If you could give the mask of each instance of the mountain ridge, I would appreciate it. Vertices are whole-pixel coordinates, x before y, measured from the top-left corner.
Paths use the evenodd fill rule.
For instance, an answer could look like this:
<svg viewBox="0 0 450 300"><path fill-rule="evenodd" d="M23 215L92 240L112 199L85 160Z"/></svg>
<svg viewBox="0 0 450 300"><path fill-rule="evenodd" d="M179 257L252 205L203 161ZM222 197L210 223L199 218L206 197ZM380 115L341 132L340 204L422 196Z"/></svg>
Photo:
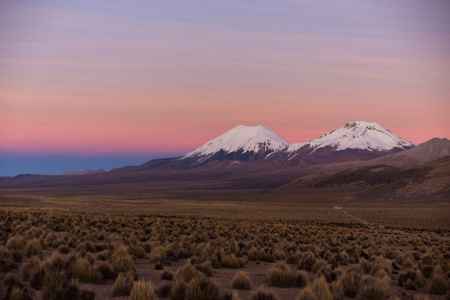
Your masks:
<svg viewBox="0 0 450 300"><path fill-rule="evenodd" d="M255 126L248 126L240 125L209 141L175 160L192 168L214 160L229 159L236 159L244 161L262 160L299 159L308 164L319 164L350 160L366 160L412 148L414 144L399 137L375 122L359 121L354 121L321 136L311 141L291 144L272 131L261 125Z"/></svg>

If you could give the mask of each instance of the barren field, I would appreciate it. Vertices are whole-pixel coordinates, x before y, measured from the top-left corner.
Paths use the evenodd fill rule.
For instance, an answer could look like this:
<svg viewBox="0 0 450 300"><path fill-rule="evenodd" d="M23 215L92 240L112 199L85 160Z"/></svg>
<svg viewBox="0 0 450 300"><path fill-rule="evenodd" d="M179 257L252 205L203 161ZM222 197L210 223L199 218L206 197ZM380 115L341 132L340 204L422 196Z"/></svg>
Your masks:
<svg viewBox="0 0 450 300"><path fill-rule="evenodd" d="M449 205L428 207L423 205L344 205L343 210L333 209L333 203L309 204L287 201L282 204L270 201L269 197L248 196L248 201L242 201L243 195L237 194L232 197L216 197L214 201L206 194L200 197L183 200L178 197L154 199L135 196L80 196L4 193L0 199L0 296L9 299L125 299L150 299L153 294L159 299L448 299L450 268Z"/></svg>

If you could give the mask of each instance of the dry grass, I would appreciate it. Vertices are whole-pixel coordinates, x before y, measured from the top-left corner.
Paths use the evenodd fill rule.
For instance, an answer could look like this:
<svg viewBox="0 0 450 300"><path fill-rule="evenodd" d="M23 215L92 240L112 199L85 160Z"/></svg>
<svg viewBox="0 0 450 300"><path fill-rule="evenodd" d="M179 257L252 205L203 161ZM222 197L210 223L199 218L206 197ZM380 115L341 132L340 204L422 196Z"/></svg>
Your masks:
<svg viewBox="0 0 450 300"><path fill-rule="evenodd" d="M156 300L156 297L155 292L152 285L150 281L137 281L133 286L130 293L130 300Z"/></svg>
<svg viewBox="0 0 450 300"><path fill-rule="evenodd" d="M252 281L247 273L243 271L240 271L236 273L232 281L232 285L231 283L233 289L248 290L250 290L252 286Z"/></svg>
<svg viewBox="0 0 450 300"><path fill-rule="evenodd" d="M247 219L213 218L174 216L70 213L55 211L0 210L0 290L8 290L8 297L24 295L44 295L48 297L106 298L113 294L120 297L130 294L134 285L137 293L138 285L133 280L152 281L157 288L153 293L173 299L185 299L190 292L191 297L203 297L199 290L209 290L206 296L217 293L230 300L233 296L231 292L235 288L235 298L260 297L254 299L286 298L315 299L331 297L338 300L348 297L378 299L403 293L416 298L430 293L442 295L448 290L450 266L449 257L450 241L438 233L425 231L379 229L346 223L307 223L297 220ZM98 295L85 289L93 289L92 283L102 286ZM266 290L248 291L253 285L266 287ZM242 272L236 272L228 268L241 268ZM274 286L274 290L267 290L267 286Z"/></svg>

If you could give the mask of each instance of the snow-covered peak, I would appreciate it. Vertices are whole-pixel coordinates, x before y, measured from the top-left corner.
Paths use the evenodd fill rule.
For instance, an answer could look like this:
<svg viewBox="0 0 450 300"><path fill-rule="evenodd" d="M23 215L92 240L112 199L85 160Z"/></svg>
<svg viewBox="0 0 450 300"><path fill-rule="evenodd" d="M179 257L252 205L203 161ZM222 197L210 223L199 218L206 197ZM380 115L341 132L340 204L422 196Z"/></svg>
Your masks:
<svg viewBox="0 0 450 300"><path fill-rule="evenodd" d="M294 144L289 147L287 151L291 152L297 150L306 145L316 149L329 146L338 151L348 149L359 149L373 151L387 151L396 148L405 149L415 146L411 143L402 139L375 122L355 121L346 124L342 127L332 131L314 140L304 143Z"/></svg>
<svg viewBox="0 0 450 300"><path fill-rule="evenodd" d="M271 152L285 149L289 144L289 143L272 131L261 125L255 126L248 126L240 125L217 137L211 140L200 147L184 155L182 158L187 158L195 156L211 155L222 150L227 153L242 151L244 153L251 151L256 153L260 151Z"/></svg>

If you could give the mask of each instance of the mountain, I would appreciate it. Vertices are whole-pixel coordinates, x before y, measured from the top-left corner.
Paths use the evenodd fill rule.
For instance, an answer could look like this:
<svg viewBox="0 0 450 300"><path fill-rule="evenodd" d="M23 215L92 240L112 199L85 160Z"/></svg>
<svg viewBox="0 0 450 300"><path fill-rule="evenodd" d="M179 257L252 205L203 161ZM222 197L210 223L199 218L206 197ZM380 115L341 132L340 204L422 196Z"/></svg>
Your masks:
<svg viewBox="0 0 450 300"><path fill-rule="evenodd" d="M328 147L336 151L340 151L348 149L355 149L373 151L389 151L395 148L403 150L413 147L413 144L395 135L391 132L375 122L357 121L353 122L347 123L342 127L334 130L314 140L304 143L292 144L286 151L291 153L303 147L308 146L313 152L320 148L324 148Z"/></svg>
<svg viewBox="0 0 450 300"><path fill-rule="evenodd" d="M200 147L178 158L178 160L188 164L190 166L198 166L208 161L223 160L221 159L248 161L263 160L270 154L287 148L289 143L272 131L261 125L255 126L248 126L240 125L211 140Z"/></svg>
<svg viewBox="0 0 450 300"><path fill-rule="evenodd" d="M270 156L270 159L275 160L282 159L291 160L295 159L300 160L307 164L325 164L337 162L360 160L368 160L414 147L414 144L399 137L375 122L356 121L347 123L344 126L334 130L312 141L292 144L283 151L278 152Z"/></svg>
<svg viewBox="0 0 450 300"><path fill-rule="evenodd" d="M80 171L76 171L72 170L59 175L70 176L83 175L94 174L103 173L106 171L102 169L95 170L87 169L88 170Z"/></svg>
<svg viewBox="0 0 450 300"><path fill-rule="evenodd" d="M392 165L417 165L426 163L430 161L438 159L450 155L450 140L443 138L444 139L436 138L432 139L416 146L416 147L403 151L376 159L373 163L380 163Z"/></svg>
<svg viewBox="0 0 450 300"><path fill-rule="evenodd" d="M327 164L354 161L368 160L405 150L414 147L413 144L395 135L375 122L357 121L348 123L342 127L309 142L290 144L274 132L261 125L255 126L248 126L240 125L213 139L196 149L180 157L153 160L139 166L116 169L112 172L135 172L156 169L182 169L203 166L223 167L225 165L254 161L266 162L271 161L291 161L288 165L295 165L299 166ZM222 160L221 164L213 163ZM281 167L287 164L282 162Z"/></svg>

